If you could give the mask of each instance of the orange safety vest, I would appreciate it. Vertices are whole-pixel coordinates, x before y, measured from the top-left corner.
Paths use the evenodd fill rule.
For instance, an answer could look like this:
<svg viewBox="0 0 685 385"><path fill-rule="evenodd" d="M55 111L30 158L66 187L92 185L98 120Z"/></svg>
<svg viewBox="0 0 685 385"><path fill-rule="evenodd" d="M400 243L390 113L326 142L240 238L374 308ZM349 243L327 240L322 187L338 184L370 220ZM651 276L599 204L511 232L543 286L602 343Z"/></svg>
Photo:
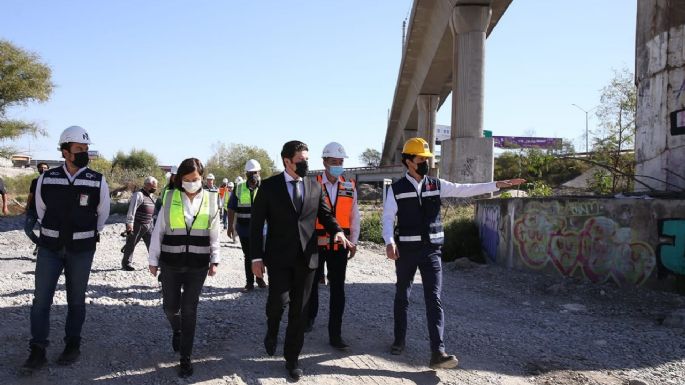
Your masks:
<svg viewBox="0 0 685 385"><path fill-rule="evenodd" d="M343 230L344 234L349 237L350 233L351 221L354 198L354 194L356 190L356 182L352 179L346 180L341 176L339 177L336 201L335 205L332 206L328 191L323 181L323 175L318 175L317 180L322 186L325 196L326 203L329 205L338 223ZM334 243L332 235L328 234L317 218L316 225L316 231L318 238L318 246L324 248L329 249L338 250L339 245Z"/></svg>
<svg viewBox="0 0 685 385"><path fill-rule="evenodd" d="M229 187L220 187L218 190L218 194L221 199L222 201L223 199L225 194L228 188Z"/></svg>

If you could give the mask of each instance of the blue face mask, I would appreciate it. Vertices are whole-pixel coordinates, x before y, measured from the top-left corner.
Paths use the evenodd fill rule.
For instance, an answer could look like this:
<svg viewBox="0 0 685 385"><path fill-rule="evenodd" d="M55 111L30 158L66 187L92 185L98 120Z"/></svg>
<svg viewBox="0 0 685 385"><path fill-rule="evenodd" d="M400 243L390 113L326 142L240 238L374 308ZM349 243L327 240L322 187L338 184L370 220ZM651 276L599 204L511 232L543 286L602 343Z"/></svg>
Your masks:
<svg viewBox="0 0 685 385"><path fill-rule="evenodd" d="M344 173L344 167L342 166L329 166L328 172L333 176L336 177L338 177Z"/></svg>

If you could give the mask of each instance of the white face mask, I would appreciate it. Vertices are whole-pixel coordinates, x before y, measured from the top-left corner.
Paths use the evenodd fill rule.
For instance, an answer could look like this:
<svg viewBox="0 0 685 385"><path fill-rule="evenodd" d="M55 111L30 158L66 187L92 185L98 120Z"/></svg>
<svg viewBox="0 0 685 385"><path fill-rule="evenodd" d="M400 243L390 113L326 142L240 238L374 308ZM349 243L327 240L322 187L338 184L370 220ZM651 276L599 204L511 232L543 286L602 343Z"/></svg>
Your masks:
<svg viewBox="0 0 685 385"><path fill-rule="evenodd" d="M202 181L200 180L195 180L197 181L190 182L186 181L182 181L182 186L185 191L189 193L194 193L201 189L202 187Z"/></svg>

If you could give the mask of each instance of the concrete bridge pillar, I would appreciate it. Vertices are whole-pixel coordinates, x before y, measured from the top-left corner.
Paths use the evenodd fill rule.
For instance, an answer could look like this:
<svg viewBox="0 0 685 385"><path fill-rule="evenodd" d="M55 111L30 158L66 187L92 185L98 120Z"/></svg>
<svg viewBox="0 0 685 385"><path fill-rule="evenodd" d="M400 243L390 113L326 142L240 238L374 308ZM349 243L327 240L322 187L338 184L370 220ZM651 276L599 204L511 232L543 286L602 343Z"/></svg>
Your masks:
<svg viewBox="0 0 685 385"><path fill-rule="evenodd" d="M453 68L451 138L442 142L440 168L442 178L463 183L492 181L494 172L493 147L493 138L483 138L484 70L484 59L486 34L490 21L492 11L489 5L462 5L454 7L450 25L453 35Z"/></svg>
<svg viewBox="0 0 685 385"><path fill-rule="evenodd" d="M418 125L417 136L423 138L429 143L430 150L433 154L435 152L436 130L436 116L439 100L439 95L422 94L417 97ZM431 158L430 163L430 174L435 176L435 158Z"/></svg>
<svg viewBox="0 0 685 385"><path fill-rule="evenodd" d="M636 52L636 62L637 104L635 150L636 158L636 175L647 175L657 179L645 178L637 178L646 184L658 190L678 191L685 188L685 115L685 8L682 1L658 0L638 0L637 7ZM635 189L639 191L647 189L636 182Z"/></svg>

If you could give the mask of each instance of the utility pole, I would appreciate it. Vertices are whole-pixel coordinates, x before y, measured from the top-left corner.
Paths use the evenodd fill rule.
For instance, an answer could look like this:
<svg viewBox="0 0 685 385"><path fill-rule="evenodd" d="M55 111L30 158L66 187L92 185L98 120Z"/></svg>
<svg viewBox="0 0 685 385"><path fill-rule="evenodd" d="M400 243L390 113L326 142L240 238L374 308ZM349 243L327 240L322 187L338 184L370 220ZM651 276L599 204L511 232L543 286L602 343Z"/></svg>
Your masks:
<svg viewBox="0 0 685 385"><path fill-rule="evenodd" d="M579 109L585 113L585 134L586 154L589 154L589 136L588 121L589 117L588 116L589 112L590 112L596 108L596 107L591 108L590 110L586 110L574 103L574 104L571 105L574 106Z"/></svg>

